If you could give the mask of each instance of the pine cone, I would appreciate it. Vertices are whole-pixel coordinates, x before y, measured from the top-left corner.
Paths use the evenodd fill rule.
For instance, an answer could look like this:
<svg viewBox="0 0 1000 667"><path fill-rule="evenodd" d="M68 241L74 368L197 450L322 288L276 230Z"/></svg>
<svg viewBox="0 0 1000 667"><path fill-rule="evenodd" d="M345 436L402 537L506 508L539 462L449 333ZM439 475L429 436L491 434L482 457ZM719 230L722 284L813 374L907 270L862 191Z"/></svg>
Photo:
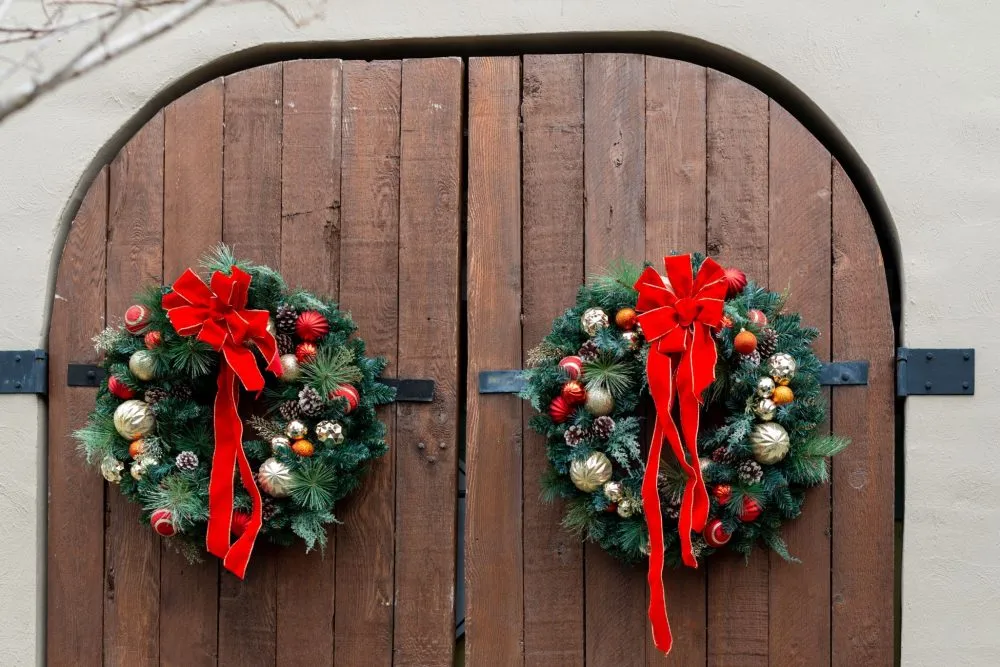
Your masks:
<svg viewBox="0 0 1000 667"><path fill-rule="evenodd" d="M599 351L597 344L594 340L588 340L579 348L578 355L586 361L591 361L597 358Z"/></svg>
<svg viewBox="0 0 1000 667"><path fill-rule="evenodd" d="M185 451L178 454L175 462L178 469L188 471L195 470L199 464L199 460L196 454L190 451Z"/></svg>
<svg viewBox="0 0 1000 667"><path fill-rule="evenodd" d="M268 498L263 501L262 508L262 520L265 522L269 521L278 511L278 506L273 500Z"/></svg>
<svg viewBox="0 0 1000 667"><path fill-rule="evenodd" d="M295 333L295 326L298 316L297 310L286 304L281 304L277 307L274 319L277 330L281 333L290 335Z"/></svg>
<svg viewBox="0 0 1000 667"><path fill-rule="evenodd" d="M763 477L763 471L761 467L755 460L748 459L741 462L737 467L738 474L741 481L746 484L752 484L759 483Z"/></svg>
<svg viewBox="0 0 1000 667"><path fill-rule="evenodd" d="M674 520L679 519L680 505L682 504L678 501L672 500L668 500L663 506L663 514L667 517Z"/></svg>
<svg viewBox="0 0 1000 667"><path fill-rule="evenodd" d="M170 394L176 398L185 399L190 399L193 393L190 385L184 384L179 384L172 387Z"/></svg>
<svg viewBox="0 0 1000 667"><path fill-rule="evenodd" d="M735 458L729 451L727 447L723 446L711 451L711 460L717 463L730 464L734 462Z"/></svg>
<svg viewBox="0 0 1000 667"><path fill-rule="evenodd" d="M752 367L758 367L761 362L761 354L759 350L756 349L748 355L741 355L741 362L745 365Z"/></svg>
<svg viewBox="0 0 1000 667"><path fill-rule="evenodd" d="M151 387L144 392L144 401L151 406L155 406L160 401L168 397L169 395L167 391L158 387Z"/></svg>
<svg viewBox="0 0 1000 667"><path fill-rule="evenodd" d="M608 439L615 428L615 422L610 416L601 416L595 420L592 427L592 431L595 436L602 439Z"/></svg>
<svg viewBox="0 0 1000 667"><path fill-rule="evenodd" d="M567 445L574 447L578 446L586 436L586 431L578 425L573 425L568 427L564 435Z"/></svg>
<svg viewBox="0 0 1000 667"><path fill-rule="evenodd" d="M757 351L762 358L767 358L774 354L776 350L778 334L773 328L764 328L758 337Z"/></svg>
<svg viewBox="0 0 1000 667"><path fill-rule="evenodd" d="M295 351L295 343L294 339L290 334L281 333L276 336L276 340L279 353L280 355L289 354L293 354Z"/></svg>
<svg viewBox="0 0 1000 667"><path fill-rule="evenodd" d="M311 387L304 387L299 393L298 405L300 410L303 415L313 417L319 416L323 410L325 404L322 396L318 391Z"/></svg>
<svg viewBox="0 0 1000 667"><path fill-rule="evenodd" d="M298 400L289 400L281 404L279 408L279 413L284 420L289 421L298 419L301 415Z"/></svg>

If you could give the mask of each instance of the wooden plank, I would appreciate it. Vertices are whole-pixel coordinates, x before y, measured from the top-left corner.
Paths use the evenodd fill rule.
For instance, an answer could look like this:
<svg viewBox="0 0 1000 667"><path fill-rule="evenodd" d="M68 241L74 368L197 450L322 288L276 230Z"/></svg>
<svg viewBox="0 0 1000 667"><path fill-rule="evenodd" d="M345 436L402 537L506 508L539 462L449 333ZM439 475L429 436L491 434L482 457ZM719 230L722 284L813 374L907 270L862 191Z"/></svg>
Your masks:
<svg viewBox="0 0 1000 667"><path fill-rule="evenodd" d="M199 259L222 239L222 202L223 80L217 79L176 100L164 110L164 180L163 261L165 282L171 283L189 266L197 269ZM189 564L183 556L165 544L161 549L160 636L160 661L168 665L212 666L216 664L218 655L218 598L219 568L217 559L207 555L203 563Z"/></svg>
<svg viewBox="0 0 1000 667"><path fill-rule="evenodd" d="M894 340L883 261L874 229L858 194L839 164L833 169L833 356L837 359L869 359L870 365L868 386L835 388L832 398L832 431L851 438L851 445L833 459L832 500L833 504L832 595L833 604L832 665L887 665L893 663L893 591L894 403Z"/></svg>
<svg viewBox="0 0 1000 667"><path fill-rule="evenodd" d="M522 116L523 120L523 349L523 356L550 332L552 321L574 302L577 289L583 280L583 220L584 206L583 161L583 56L575 55L524 55ZM525 664L541 667L584 664L583 548L579 540L560 526L564 505L541 503L541 477L548 464L543 437L529 429L530 410L523 410L524 451L523 455L524 597L524 642Z"/></svg>
<svg viewBox="0 0 1000 667"><path fill-rule="evenodd" d="M342 306L353 314L371 354L387 356L392 364L385 375L394 377L397 349L398 301L400 61L358 62L343 63L342 226L340 294ZM394 585L394 457L391 453L374 463L362 487L337 509L343 524L337 535L336 564L336 616L335 631L336 663L342 665L389 665L392 660ZM385 406L379 414L388 427L388 441L395 447L395 407Z"/></svg>
<svg viewBox="0 0 1000 667"><path fill-rule="evenodd" d="M786 310L800 313L805 323L820 330L820 337L812 347L823 362L830 359L831 250L830 227L831 158L829 152L793 117L776 103L770 101L769 164L769 284L776 290L790 289ZM800 559L802 563L788 563L774 553L769 554L769 651L771 664L810 666L830 663L830 487L825 485L809 491L801 516L784 527L782 532L792 554ZM824 390L825 399L829 400L829 390Z"/></svg>
<svg viewBox="0 0 1000 667"><path fill-rule="evenodd" d="M521 368L521 228L519 108L520 104L520 62L518 57L473 58L469 60L468 173L468 325L467 466L468 482L466 540L466 657L468 665L523 665L522 442L522 405L519 397L499 395L480 396L476 390L479 370Z"/></svg>
<svg viewBox="0 0 1000 667"><path fill-rule="evenodd" d="M706 70L702 67L678 61L646 56L645 142L646 224L645 259L658 267L671 252L705 252L706 218ZM665 571L665 581L668 610L674 642L668 661L678 665L698 665L706 662L706 567L696 569L681 568ZM653 644L651 630L647 619L647 664L662 664L664 660Z"/></svg>
<svg viewBox="0 0 1000 667"><path fill-rule="evenodd" d="M435 402L431 405L403 404L396 405L396 544L395 563L394 666L449 667L453 664L455 580L458 400L461 227L461 179L463 64L459 57L403 61L402 80L399 251L399 337L398 372L403 376L436 378Z"/></svg>
<svg viewBox="0 0 1000 667"><path fill-rule="evenodd" d="M225 125L224 150L223 241L234 247L239 257L266 264L280 271L281 179L281 117L282 73L280 63L244 71L226 78L224 109ZM276 658L276 549L267 545L266 540L258 540L246 577L243 581L220 569L219 631L219 666L274 665Z"/></svg>
<svg viewBox="0 0 1000 667"><path fill-rule="evenodd" d="M46 659L47 665L93 667L101 665L103 629L104 537L104 483L96 470L82 461L71 433L83 423L94 404L95 389L66 387L64 372L50 372L48 400L48 496L46 594ZM49 331L49 362L51 369L65 369L68 363L99 363L91 338L105 326L106 250L108 195L108 168L99 172L71 225L60 260Z"/></svg>
<svg viewBox="0 0 1000 667"><path fill-rule="evenodd" d="M119 322L140 286L160 283L162 279L163 175L164 122L162 111L148 122L119 153L111 165L107 251L107 294L106 309L110 321ZM159 661L160 538L147 526L140 522L140 507L124 499L117 489L112 489L108 496L108 520L106 533L105 579L104 659L107 665L156 665Z"/></svg>
<svg viewBox="0 0 1000 667"><path fill-rule="evenodd" d="M288 283L332 299L339 299L341 111L341 62L337 60L303 60L283 63L281 230L281 272ZM333 630L335 590L335 531L331 529L326 553L306 553L301 542L276 554L277 597L276 664L332 665L334 652Z"/></svg>
<svg viewBox="0 0 1000 667"><path fill-rule="evenodd" d="M591 275L606 270L610 263L619 259L641 263L645 256L645 72L643 56L623 54L586 54L585 65L585 273ZM587 544L585 553L586 637L586 662L597 665L645 665L647 614L645 572L642 566L626 567L613 559L597 545Z"/></svg>
<svg viewBox="0 0 1000 667"><path fill-rule="evenodd" d="M768 279L768 99L763 93L738 80L714 70L709 70L707 88L707 247L725 265L739 266L751 278L764 285ZM747 561L733 552L713 555L708 571L707 637L709 665L768 665L768 555L758 548Z"/></svg>

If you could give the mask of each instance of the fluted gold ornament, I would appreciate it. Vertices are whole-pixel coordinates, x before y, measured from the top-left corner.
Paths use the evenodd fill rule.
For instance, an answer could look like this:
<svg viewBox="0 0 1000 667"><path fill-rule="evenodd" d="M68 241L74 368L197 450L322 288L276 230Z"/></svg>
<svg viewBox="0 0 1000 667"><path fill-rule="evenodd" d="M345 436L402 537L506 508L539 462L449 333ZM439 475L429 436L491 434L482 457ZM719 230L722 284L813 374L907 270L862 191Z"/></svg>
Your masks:
<svg viewBox="0 0 1000 667"><path fill-rule="evenodd" d="M775 383L779 385L787 385L794 378L797 368L797 364L794 358L790 355L786 353L777 353L768 358L767 363L767 371Z"/></svg>
<svg viewBox="0 0 1000 667"><path fill-rule="evenodd" d="M304 423L298 420L292 420L285 426L285 435L292 440L304 439L308 433L308 428Z"/></svg>
<svg viewBox="0 0 1000 667"><path fill-rule="evenodd" d="M750 441L754 457L757 462L766 465L771 465L779 462L787 455L790 445L789 434L780 424L773 422L763 422L755 425L750 435Z"/></svg>
<svg viewBox="0 0 1000 667"><path fill-rule="evenodd" d="M286 382L291 382L297 379L300 374L300 369L298 361L295 354L285 354L280 356L280 361L282 369L280 379Z"/></svg>
<svg viewBox="0 0 1000 667"><path fill-rule="evenodd" d="M588 412L595 416L602 416L609 415L614 409L614 400L612 394L606 389L601 387L588 388L585 406Z"/></svg>
<svg viewBox="0 0 1000 667"><path fill-rule="evenodd" d="M260 467L257 476L259 485L264 492L273 497L279 498L288 496L291 489L291 474L287 466L283 463L272 457L264 461Z"/></svg>
<svg viewBox="0 0 1000 667"><path fill-rule="evenodd" d="M120 483L124 469L124 464L113 456L107 455L102 461L100 467L103 476L109 483Z"/></svg>
<svg viewBox="0 0 1000 667"><path fill-rule="evenodd" d="M153 428L155 424L155 418L151 407L143 401L133 399L123 402L115 411L113 417L114 426L120 435L127 440L131 441L147 435Z"/></svg>
<svg viewBox="0 0 1000 667"><path fill-rule="evenodd" d="M604 453L598 452L593 452L584 460L574 460L570 467L570 477L575 486L582 491L590 493L602 488L604 484L610 480L612 473L612 463Z"/></svg>
<svg viewBox="0 0 1000 667"><path fill-rule="evenodd" d="M776 386L776 385L773 379L769 377L763 377L759 379L756 388L756 393L759 398L771 398Z"/></svg>
<svg viewBox="0 0 1000 667"><path fill-rule="evenodd" d="M155 371L155 364L153 356L149 350L143 349L135 351L130 357L128 364L130 372L138 379L144 381L149 381L154 377Z"/></svg>
<svg viewBox="0 0 1000 667"><path fill-rule="evenodd" d="M600 330L609 326L609 316L605 311L599 308L587 308L581 316L581 325L584 330L589 336L594 336Z"/></svg>
<svg viewBox="0 0 1000 667"><path fill-rule="evenodd" d="M773 400L769 398L762 398L755 403L754 410L756 416L763 421L770 421L774 419L777 407Z"/></svg>
<svg viewBox="0 0 1000 667"><path fill-rule="evenodd" d="M315 431L317 439L323 442L328 442L335 445L343 443L345 438L343 431L343 427L339 422L325 421L321 421L316 426Z"/></svg>

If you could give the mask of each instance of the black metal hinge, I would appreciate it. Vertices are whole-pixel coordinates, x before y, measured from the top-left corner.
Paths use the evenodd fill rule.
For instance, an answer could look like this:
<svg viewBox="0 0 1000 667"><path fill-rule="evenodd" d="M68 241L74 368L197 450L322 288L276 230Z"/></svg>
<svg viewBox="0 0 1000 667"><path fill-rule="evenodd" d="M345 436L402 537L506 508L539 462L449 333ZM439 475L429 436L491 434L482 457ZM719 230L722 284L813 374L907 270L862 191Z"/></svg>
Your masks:
<svg viewBox="0 0 1000 667"><path fill-rule="evenodd" d="M34 350L8 351L0 351L0 393L7 394L45 394L47 390L47 353L43 350Z"/></svg>
<svg viewBox="0 0 1000 667"><path fill-rule="evenodd" d="M955 348L913 348L899 347L896 356L896 377L897 397L903 397L925 395L973 395L975 386L975 350Z"/></svg>

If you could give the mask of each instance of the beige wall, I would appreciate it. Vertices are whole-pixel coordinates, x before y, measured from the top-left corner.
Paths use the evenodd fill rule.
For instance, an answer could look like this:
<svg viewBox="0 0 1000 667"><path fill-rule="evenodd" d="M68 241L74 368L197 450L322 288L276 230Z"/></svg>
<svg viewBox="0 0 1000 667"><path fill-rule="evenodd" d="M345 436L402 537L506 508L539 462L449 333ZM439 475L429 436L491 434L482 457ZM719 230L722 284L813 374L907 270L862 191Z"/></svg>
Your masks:
<svg viewBox="0 0 1000 667"><path fill-rule="evenodd" d="M0 348L43 347L52 280L74 193L84 186L99 152L145 103L190 71L234 52L264 44L568 32L668 32L697 37L745 55L786 78L825 112L867 165L888 206L898 234L903 261L903 342L913 346L976 346L979 368L975 398L915 398L906 407L906 514L903 575L903 663L909 665L1000 664L1000 598L998 441L1000 378L995 374L1000 357L992 335L1000 325L1000 273L991 257L1000 240L1000 44L1000 4L982 0L810 0L716 0L682 3L665 0L396 0L329 0L326 17L296 31L265 5L213 10L124 60L71 85L0 126ZM32 397L0 397L0 431L4 455L0 491L0 664L30 664L40 655L44 540L44 404Z"/></svg>

